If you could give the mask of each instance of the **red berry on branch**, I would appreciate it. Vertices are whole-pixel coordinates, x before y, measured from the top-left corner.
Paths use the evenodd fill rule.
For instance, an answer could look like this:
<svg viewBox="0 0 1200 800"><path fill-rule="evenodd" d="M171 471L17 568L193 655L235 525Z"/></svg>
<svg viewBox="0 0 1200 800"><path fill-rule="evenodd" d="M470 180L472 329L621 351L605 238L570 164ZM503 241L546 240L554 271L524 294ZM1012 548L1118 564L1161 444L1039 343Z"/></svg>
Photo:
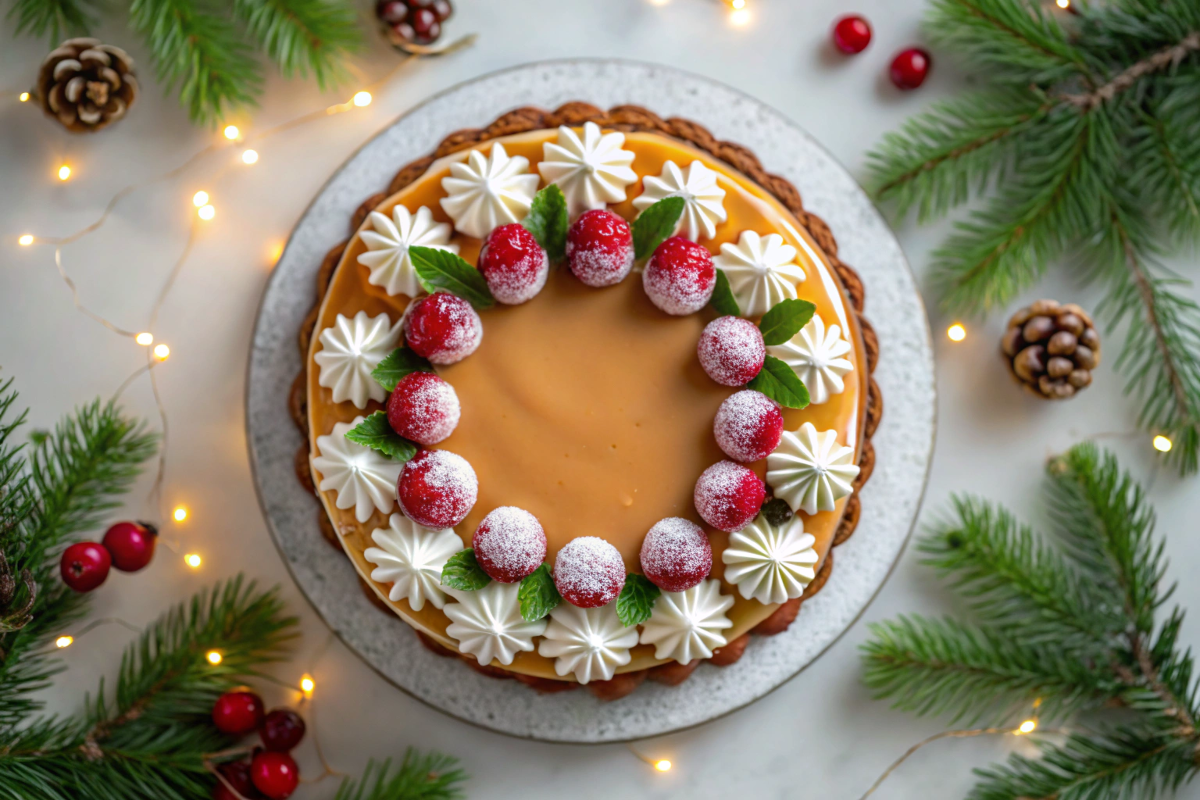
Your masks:
<svg viewBox="0 0 1200 800"><path fill-rule="evenodd" d="M452 386L443 379L432 373L418 371L409 374L399 381L387 401L387 418L392 429L401 436L422 445L433 445L449 437L460 419L461 409L458 397Z"/></svg>
<svg viewBox="0 0 1200 800"><path fill-rule="evenodd" d="M566 245L566 254L571 272L585 285L597 288L617 284L628 275L634 263L631 227L622 217L605 209L593 209L582 214L569 228Z"/></svg>
<svg viewBox="0 0 1200 800"><path fill-rule="evenodd" d="M157 540L157 531L153 526L146 523L130 522L119 522L109 528L103 537L102 544L110 553L114 568L127 572L135 572L147 566L153 557Z"/></svg>
<svg viewBox="0 0 1200 800"><path fill-rule="evenodd" d="M714 320L705 327L698 342L697 349L698 358L707 375L716 382L725 386L743 386L759 374L764 364L766 354L764 342L759 328L748 320L733 316L724 316Z"/></svg>
<svg viewBox="0 0 1200 800"><path fill-rule="evenodd" d="M549 260L546 253L532 234L518 222L496 227L488 236L479 256L478 267L495 299L501 303L512 305L523 303L531 299L544 287L549 271Z"/></svg>
<svg viewBox="0 0 1200 800"><path fill-rule="evenodd" d="M253 784L250 771L250 762L246 761L225 762L218 766L217 770L224 782L219 779L214 789L212 796L213 800L240 800L239 795L246 800L257 800L263 796Z"/></svg>
<svg viewBox="0 0 1200 800"><path fill-rule="evenodd" d="M783 415L779 405L762 393L752 390L742 390L728 397L719 408L714 421L714 432L715 438L722 451L733 460L746 463L757 461L767 457L779 445L784 425Z"/></svg>
<svg viewBox="0 0 1200 800"><path fill-rule="evenodd" d="M275 709L266 715L259 729L259 735L265 749L272 752L287 752L295 748L302 740L306 731L306 725L302 717L297 713L289 709Z"/></svg>
<svg viewBox="0 0 1200 800"><path fill-rule="evenodd" d="M213 724L223 733L234 736L244 735L254 731L261 725L264 717L264 707L262 699L254 692L242 690L222 694L215 703L212 710Z"/></svg>
<svg viewBox="0 0 1200 800"><path fill-rule="evenodd" d="M890 67L890 78L897 87L903 90L910 90L918 88L925 80L931 67L931 56L927 51L921 48L909 48L896 55Z"/></svg>
<svg viewBox="0 0 1200 800"><path fill-rule="evenodd" d="M445 450L422 450L406 463L398 480L397 493L400 506L405 515L422 526L437 529L453 527L463 520L475 504L478 493L478 481L472 466L461 456Z"/></svg>
<svg viewBox="0 0 1200 800"><path fill-rule="evenodd" d="M866 19L859 15L848 15L841 18L836 22L832 32L833 42L837 49L846 54L857 54L866 49L872 39L872 30Z"/></svg>
<svg viewBox="0 0 1200 800"><path fill-rule="evenodd" d="M694 504L701 518L712 527L731 533L739 531L756 517L765 498L765 487L758 475L743 465L730 461L721 461L705 470L696 483L694 494Z"/></svg>
<svg viewBox="0 0 1200 800"><path fill-rule="evenodd" d="M624 562L618 550L610 543L597 537L587 536L571 540L557 553L553 569L553 578L557 589L562 597L575 606L583 608L592 608L606 605L617 597L625 583L626 573Z"/></svg>
<svg viewBox="0 0 1200 800"><path fill-rule="evenodd" d="M256 754L251 762L251 775L255 787L271 800L285 800L292 795L299 783L299 767L289 754L269 751Z"/></svg>
<svg viewBox="0 0 1200 800"><path fill-rule="evenodd" d="M664 241L654 252L643 273L644 288L654 305L671 315L685 315L700 310L709 302L715 286L716 275L711 254L706 248L680 236L674 236Z"/></svg>
<svg viewBox="0 0 1200 800"><path fill-rule="evenodd" d="M416 302L407 315L404 326L407 343L417 354L428 359L435 364L443 365L456 363L474 352L479 345L483 334L482 323L477 313L468 301L447 292L437 292Z"/></svg>
<svg viewBox="0 0 1200 800"><path fill-rule="evenodd" d="M108 576L112 563L112 558L108 550L100 544L93 542L80 542L67 547L61 556L60 567L62 578L68 587L78 592L89 592L100 586Z"/></svg>
<svg viewBox="0 0 1200 800"><path fill-rule="evenodd" d="M376 6L376 15L378 19L387 24L392 25L398 24L404 22L408 15L409 10L407 5L401 0L381 0Z"/></svg>
<svg viewBox="0 0 1200 800"><path fill-rule="evenodd" d="M644 576L665 592L681 592L699 584L712 570L712 548L707 536L702 528L689 520L677 517L662 519L652 527L643 540L639 556Z"/></svg>
<svg viewBox="0 0 1200 800"><path fill-rule="evenodd" d="M541 524L533 514L517 507L507 506L492 510L480 523L473 536L472 545L478 564L488 576L501 583L516 583L533 572L544 562L547 549L547 540Z"/></svg>

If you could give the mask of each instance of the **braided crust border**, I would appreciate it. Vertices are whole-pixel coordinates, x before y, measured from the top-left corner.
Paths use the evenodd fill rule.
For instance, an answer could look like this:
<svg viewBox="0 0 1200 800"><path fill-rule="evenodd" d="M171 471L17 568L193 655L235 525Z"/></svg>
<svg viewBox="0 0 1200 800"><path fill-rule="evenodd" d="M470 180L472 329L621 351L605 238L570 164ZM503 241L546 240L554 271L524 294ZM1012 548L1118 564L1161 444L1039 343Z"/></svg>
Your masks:
<svg viewBox="0 0 1200 800"><path fill-rule="evenodd" d="M880 355L877 334L863 315L866 291L857 272L838 258L836 241L826 222L805 210L798 192L787 179L767 172L754 154L741 145L719 140L698 123L675 117L664 119L642 107L622 104L606 111L584 102L570 102L552 111L524 106L501 116L485 128L459 130L445 137L433 152L402 167L385 191L370 196L357 208L350 221L350 237L330 250L317 273L316 301L301 326L297 341L305 365L291 387L288 399L289 414L305 438L295 457L295 473L305 489L316 496L310 465L306 385L307 355L322 301L346 247L371 210L424 174L435 160L495 138L534 130L581 125L589 121L613 130L659 133L688 143L720 159L764 187L789 209L820 247L838 275L859 323L869 372L874 373ZM739 660L753 634L768 636L784 632L798 615L802 601L820 592L832 573L835 548L851 537L861 516L860 490L873 473L876 455L871 441L884 413L882 395L875 378L870 376L858 475L826 559L802 597L789 600L751 631L715 650L709 663L725 667ZM617 699L634 691L647 677L667 685L681 684L701 662L696 660L686 664L670 663L639 671L615 675L611 680L588 683L586 688L603 701ZM577 689L577 683L528 676L477 663L476 659L448 649L416 630L423 644L438 655L461 658L476 671L497 678L513 678L544 693ZM321 534L340 553L345 555L335 529L322 508L317 511ZM361 588L371 602L390 616L395 616L360 577Z"/></svg>

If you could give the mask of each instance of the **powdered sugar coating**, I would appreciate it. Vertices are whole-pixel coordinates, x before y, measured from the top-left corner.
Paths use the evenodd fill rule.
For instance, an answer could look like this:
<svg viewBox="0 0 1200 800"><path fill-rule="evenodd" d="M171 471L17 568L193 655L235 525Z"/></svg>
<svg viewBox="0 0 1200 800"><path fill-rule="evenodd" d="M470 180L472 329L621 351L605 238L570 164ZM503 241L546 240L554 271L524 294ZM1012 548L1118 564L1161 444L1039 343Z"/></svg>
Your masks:
<svg viewBox="0 0 1200 800"><path fill-rule="evenodd" d="M521 304L531 299L541 291L547 280L549 269L549 261L546 253L531 233L519 224L515 223L496 228L489 236L479 256L478 267L485 279L492 294L498 302L510 305Z"/></svg>
<svg viewBox="0 0 1200 800"><path fill-rule="evenodd" d="M494 580L505 583L515 583L535 571L546 558L547 540L541 524L532 513L518 507L504 506L493 510L481 521L473 536L472 545L477 560L481 568Z"/></svg>
<svg viewBox="0 0 1200 800"><path fill-rule="evenodd" d="M694 493L694 504L701 518L712 527L731 533L739 531L757 516L765 498L765 488L761 479L749 468L731 461L722 461L707 468L697 481Z"/></svg>
<svg viewBox="0 0 1200 800"><path fill-rule="evenodd" d="M435 374L417 371L409 374L399 381L387 401L387 415L390 426L399 435L421 445L433 445L449 437L460 419L461 407L455 391L451 385Z"/></svg>
<svg viewBox="0 0 1200 800"><path fill-rule="evenodd" d="M698 584L710 573L712 565L712 548L707 536L702 528L689 520L677 516L661 520L652 527L644 539L640 551L640 563L645 577L665 592L682 592Z"/></svg>
<svg viewBox="0 0 1200 800"><path fill-rule="evenodd" d="M748 320L733 316L724 316L711 321L704 329L698 341L697 352L701 364L708 376L723 386L743 386L756 376L762 368L766 354L764 342L759 328Z"/></svg>
<svg viewBox="0 0 1200 800"><path fill-rule="evenodd" d="M595 209L584 213L569 228L566 246L566 254L570 270L585 285L596 288L601 288L618 283L628 275L634 262L631 228L621 216L605 209Z"/></svg>
<svg viewBox="0 0 1200 800"><path fill-rule="evenodd" d="M465 518L475 503L478 495L478 482L475 472L467 460L457 454L444 450L423 450L406 463L398 481L397 494L402 511L415 522L429 528L445 528L455 526Z"/></svg>
<svg viewBox="0 0 1200 800"><path fill-rule="evenodd" d="M483 333L482 323L478 314L468 301L447 292L437 292L416 302L405 317L404 326L407 343L412 350L434 364L444 365L456 363L474 352L480 344Z"/></svg>
<svg viewBox="0 0 1200 800"><path fill-rule="evenodd" d="M700 310L709 302L715 287L716 275L711 254L706 248L679 236L674 236L661 243L649 261L643 273L644 288L651 301L661 310L672 315L685 315Z"/></svg>
<svg viewBox="0 0 1200 800"><path fill-rule="evenodd" d="M554 564L553 576L556 587L565 600L576 606L583 608L593 608L603 606L613 601L621 591L626 577L624 562L618 550L610 543L597 537L574 538L558 551Z"/></svg>
<svg viewBox="0 0 1200 800"><path fill-rule="evenodd" d="M714 436L721 450L733 460L746 463L764 459L778 447L783 431L784 421L782 412L778 404L764 394L753 390L743 390L733 394L722 403L714 419Z"/></svg>

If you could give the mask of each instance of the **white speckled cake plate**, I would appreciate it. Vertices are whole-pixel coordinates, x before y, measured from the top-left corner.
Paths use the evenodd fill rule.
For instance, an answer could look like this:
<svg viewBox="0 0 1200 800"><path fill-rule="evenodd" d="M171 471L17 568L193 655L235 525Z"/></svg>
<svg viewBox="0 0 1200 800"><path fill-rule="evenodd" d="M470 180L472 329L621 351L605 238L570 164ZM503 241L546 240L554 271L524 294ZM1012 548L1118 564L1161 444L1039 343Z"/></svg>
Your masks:
<svg viewBox="0 0 1200 800"><path fill-rule="evenodd" d="M297 225L264 293L253 337L247 384L247 435L258 494L272 534L296 582L323 619L349 648L400 690L458 719L509 735L556 742L603 743L660 735L708 722L759 699L792 678L835 642L865 609L889 575L913 528L925 486L935 432L935 383L930 333L918 290L899 244L865 193L842 167L797 125L760 102L708 79L650 64L602 60L569 60L532 64L485 76L437 95L395 121L351 157L320 192ZM484 126L504 112L527 104L551 108L577 99L605 108L632 102L664 116L680 116L706 125L716 137L749 146L768 171L784 176L798 187L805 205L829 224L838 242L840 256L857 270L866 286L866 315L878 333L881 355L876 375L886 405L882 424L873 439L878 463L862 494L863 511L856 533L838 549L836 567L825 589L804 604L798 618L783 635L753 638L740 661L724 669L704 664L677 688L646 681L630 698L604 704L583 690L542 696L519 682L493 679L431 653L406 626L380 613L363 595L350 560L334 555L316 527L318 501L296 481L292 460L303 440L285 411L289 389L302 364L295 336L314 300L315 275L325 253L346 237L349 219L364 197L384 188L400 167L429 152L452 130Z"/></svg>

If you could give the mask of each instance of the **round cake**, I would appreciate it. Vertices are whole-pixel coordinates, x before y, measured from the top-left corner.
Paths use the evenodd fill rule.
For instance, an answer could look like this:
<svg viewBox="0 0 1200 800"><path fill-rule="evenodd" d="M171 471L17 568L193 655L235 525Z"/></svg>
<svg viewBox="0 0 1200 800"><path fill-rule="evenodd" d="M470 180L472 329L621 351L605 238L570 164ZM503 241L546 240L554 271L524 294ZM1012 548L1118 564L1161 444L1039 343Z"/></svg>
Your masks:
<svg viewBox="0 0 1200 800"><path fill-rule="evenodd" d="M705 660L722 667L744 656L751 634L779 634L830 576L834 547L852 534L861 508L857 494L875 462L870 442L883 406L870 375L878 350L862 314L862 287L823 223L805 212L792 185L765 172L752 154L683 119L663 120L642 108L599 109L576 102L552 112L522 108L479 130L454 132L432 155L407 166L354 216L351 239L331 251L319 275L318 302L300 334L307 365L292 392L292 414L308 434L296 471L322 501L322 530L350 558L375 603L411 626L428 646L498 677L514 677L544 692L585 686L605 700L627 695L646 677L677 684Z"/></svg>

